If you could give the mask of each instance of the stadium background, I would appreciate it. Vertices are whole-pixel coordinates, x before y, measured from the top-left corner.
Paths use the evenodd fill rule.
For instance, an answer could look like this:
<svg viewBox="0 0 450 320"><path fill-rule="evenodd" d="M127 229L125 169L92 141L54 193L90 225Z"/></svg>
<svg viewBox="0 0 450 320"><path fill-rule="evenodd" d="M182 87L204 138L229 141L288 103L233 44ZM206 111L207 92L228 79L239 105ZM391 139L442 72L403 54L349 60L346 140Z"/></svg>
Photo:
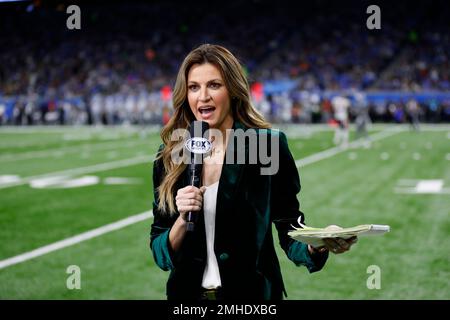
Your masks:
<svg viewBox="0 0 450 320"><path fill-rule="evenodd" d="M349 254L332 257L323 271L309 276L305 268L296 268L278 248L289 299L449 299L450 127L449 5L444 1L422 1L418 3L377 1L381 11L381 30L368 30L366 26L368 1L295 3L286 1L228 1L218 4L203 0L190 3L175 1L108 3L100 1L26 1L0 4L0 299L164 299L164 287L168 275L155 266L148 247L152 199L151 164L159 142L159 130L171 113L170 97L176 71L187 52L201 43L219 43L231 49L242 62L252 87L252 97L256 106L274 125L287 133L290 147L298 165L303 187L299 197L308 225L323 226L333 223L345 226L367 223L390 224L393 232L378 238L362 239ZM348 149L333 145L334 122L331 101L336 95L350 99L351 143ZM67 30L68 4L78 4L81 9L81 30ZM381 271L381 289L367 289L367 267L378 265ZM67 268L72 265L80 266L81 290L67 288ZM370 141L357 135L355 124L363 114L370 118ZM417 110L420 128L410 127L411 110Z"/></svg>

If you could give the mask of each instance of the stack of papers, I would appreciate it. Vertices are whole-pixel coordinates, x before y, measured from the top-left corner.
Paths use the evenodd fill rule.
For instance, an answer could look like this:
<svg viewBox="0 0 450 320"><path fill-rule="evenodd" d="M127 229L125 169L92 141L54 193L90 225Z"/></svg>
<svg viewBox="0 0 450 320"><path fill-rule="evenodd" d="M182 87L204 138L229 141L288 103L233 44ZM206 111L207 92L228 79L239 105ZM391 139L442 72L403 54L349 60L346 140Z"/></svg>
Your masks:
<svg viewBox="0 0 450 320"><path fill-rule="evenodd" d="M315 228L306 226L301 224L302 228L293 228L297 229L287 233L290 237L296 240L304 243L309 244L315 247L319 247L324 245L323 238L340 238L347 239L356 236L378 235L383 234L390 231L390 226L386 225L382 225L370 224L360 225L348 228L339 229L335 229Z"/></svg>

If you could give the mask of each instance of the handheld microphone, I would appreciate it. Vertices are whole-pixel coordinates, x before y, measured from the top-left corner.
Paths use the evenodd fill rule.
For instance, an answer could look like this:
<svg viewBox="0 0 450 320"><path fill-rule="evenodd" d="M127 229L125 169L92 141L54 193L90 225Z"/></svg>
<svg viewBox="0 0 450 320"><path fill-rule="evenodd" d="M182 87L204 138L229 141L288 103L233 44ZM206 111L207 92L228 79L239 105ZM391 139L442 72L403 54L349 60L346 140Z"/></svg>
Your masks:
<svg viewBox="0 0 450 320"><path fill-rule="evenodd" d="M186 149L190 152L190 156L191 160L189 166L189 184L198 188L201 186L201 180L203 165L203 159L206 154L210 152L211 148L211 143L208 139L204 137L205 133L209 128L209 123L202 121L192 121L190 127L190 139L187 140L185 144ZM194 212L188 212L187 217L187 231L193 231L195 227L195 223L197 216Z"/></svg>

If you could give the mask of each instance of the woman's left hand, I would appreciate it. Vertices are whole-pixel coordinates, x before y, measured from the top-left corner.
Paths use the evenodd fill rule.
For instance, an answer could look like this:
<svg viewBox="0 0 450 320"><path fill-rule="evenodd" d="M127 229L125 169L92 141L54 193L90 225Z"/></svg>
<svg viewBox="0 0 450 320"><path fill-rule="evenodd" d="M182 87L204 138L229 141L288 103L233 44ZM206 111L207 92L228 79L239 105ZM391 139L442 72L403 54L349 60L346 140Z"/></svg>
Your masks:
<svg viewBox="0 0 450 320"><path fill-rule="evenodd" d="M327 249L335 254L340 254L350 250L351 246L357 242L357 237L355 236L347 239L339 238L324 238L323 240ZM340 227L335 225L331 225L327 227L324 229L336 230L343 229Z"/></svg>
<svg viewBox="0 0 450 320"><path fill-rule="evenodd" d="M310 245L308 249L312 253L318 252L322 253L326 251L330 251L336 254L340 254L350 250L351 246L357 242L357 237L355 236L347 239L339 238L323 238L325 245L319 248L312 248ZM341 227L334 225L330 225L324 229L337 230L342 229Z"/></svg>

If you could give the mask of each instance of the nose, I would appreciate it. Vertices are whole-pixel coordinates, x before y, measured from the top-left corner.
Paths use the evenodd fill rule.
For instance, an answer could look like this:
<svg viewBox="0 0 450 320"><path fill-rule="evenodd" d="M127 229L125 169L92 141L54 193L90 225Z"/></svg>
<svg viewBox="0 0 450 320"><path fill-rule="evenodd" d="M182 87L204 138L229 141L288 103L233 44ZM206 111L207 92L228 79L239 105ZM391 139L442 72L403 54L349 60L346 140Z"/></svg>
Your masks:
<svg viewBox="0 0 450 320"><path fill-rule="evenodd" d="M202 102L206 102L210 100L211 98L208 91L207 87L204 87L200 89L200 93L199 100Z"/></svg>

